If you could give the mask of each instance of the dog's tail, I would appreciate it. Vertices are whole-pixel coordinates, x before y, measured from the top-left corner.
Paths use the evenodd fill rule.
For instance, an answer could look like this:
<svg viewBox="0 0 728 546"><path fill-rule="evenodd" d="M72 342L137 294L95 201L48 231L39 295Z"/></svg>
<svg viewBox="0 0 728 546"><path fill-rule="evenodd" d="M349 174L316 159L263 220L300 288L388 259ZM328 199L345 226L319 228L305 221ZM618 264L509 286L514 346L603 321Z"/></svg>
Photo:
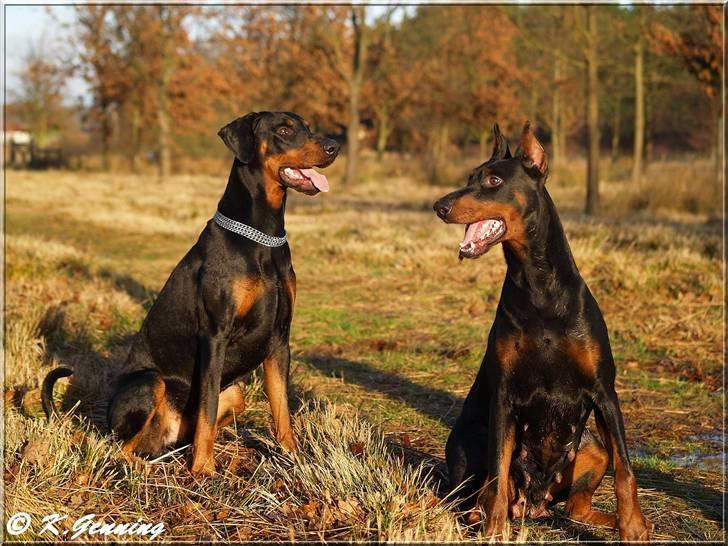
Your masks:
<svg viewBox="0 0 728 546"><path fill-rule="evenodd" d="M50 371L44 379L41 390L41 396L42 406L47 418L50 419L52 415L59 415L53 400L53 389L57 380L61 378L67 377L73 374L73 370L63 367L59 367Z"/></svg>

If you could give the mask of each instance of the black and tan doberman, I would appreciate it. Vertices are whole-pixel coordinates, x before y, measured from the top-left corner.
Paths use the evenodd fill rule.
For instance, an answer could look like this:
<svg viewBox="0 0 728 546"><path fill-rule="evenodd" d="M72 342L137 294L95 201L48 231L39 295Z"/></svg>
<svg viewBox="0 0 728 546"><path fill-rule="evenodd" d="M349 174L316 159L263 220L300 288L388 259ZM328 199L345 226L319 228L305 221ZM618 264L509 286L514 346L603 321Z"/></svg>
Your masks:
<svg viewBox="0 0 728 546"><path fill-rule="evenodd" d="M623 421L615 386L615 369L606 325L598 305L576 267L555 207L545 185L549 168L545 151L526 122L519 148L513 156L496 124L494 131L495 143L492 158L472 171L466 186L439 199L433 207L444 222L467 225L460 248L460 258L478 258L498 243L502 244L507 271L484 359L447 443L446 454L451 486L462 486L462 496L476 499L485 512L487 536L504 536L508 517L541 517L549 506L565 500L567 516L578 521L617 528L623 541L648 541L650 525L638 505L636 482L627 451ZM611 461L614 467L617 504L616 515L592 509L592 497ZM601 442L585 426L593 411Z"/></svg>
<svg viewBox="0 0 728 546"><path fill-rule="evenodd" d="M287 187L311 195L328 190L328 180L313 167L328 167L340 151L338 142L311 132L306 122L296 114L284 112L260 112L238 118L220 130L219 135L235 156L226 189L219 202L216 217L207 223L198 240L177 265L152 306L133 345L108 407L109 427L123 443L123 450L131 459L141 454L157 454L166 447L193 442L192 473L209 475L214 472L213 446L217 430L229 423L243 411L245 404L240 382L243 376L263 364L265 391L271 407L276 437L285 449L296 450L296 442L291 427L287 395L289 364L289 331L296 291L296 280L285 235L284 220ZM52 402L53 382L70 371L60 367L47 376L42 391L45 413L55 412Z"/></svg>

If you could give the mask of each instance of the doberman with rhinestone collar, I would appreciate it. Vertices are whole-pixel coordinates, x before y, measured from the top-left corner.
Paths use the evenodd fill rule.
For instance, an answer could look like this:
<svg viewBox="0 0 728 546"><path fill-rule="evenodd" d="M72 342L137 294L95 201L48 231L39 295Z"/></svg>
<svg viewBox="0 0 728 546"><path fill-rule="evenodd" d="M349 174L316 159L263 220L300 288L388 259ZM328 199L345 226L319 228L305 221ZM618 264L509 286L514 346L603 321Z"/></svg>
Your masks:
<svg viewBox="0 0 728 546"><path fill-rule="evenodd" d="M494 129L495 143L492 158L472 171L467 186L442 197L433 207L443 221L466 225L464 240L460 245L460 258L478 258L499 242L503 245L507 271L484 359L447 443L446 458L452 487L460 485L465 504L474 497L485 512L487 536L504 536L508 517L541 517L552 504L566 500L566 514L574 520L617 528L623 541L648 541L650 525L639 508L636 482L628 457L622 416L614 386L615 369L605 322L596 302L577 269L555 208L545 186L548 170L546 153L526 122L518 151L512 157L506 141L496 125ZM592 496L606 472L610 459L614 465L617 514L608 514L592 509ZM586 421L593 410L601 442L586 429Z"/></svg>
<svg viewBox="0 0 728 546"><path fill-rule="evenodd" d="M340 149L336 141L311 133L306 122L295 113L251 113L224 126L218 134L235 156L226 189L218 205L218 214L206 226L198 240L173 271L148 314L133 345L108 410L109 426L123 443L122 452L136 461L139 454L156 454L168 446L193 442L192 473L209 475L214 472L213 446L217 430L233 421L245 407L240 381L243 376L263 364L265 391L271 406L276 437L285 449L296 450L296 442L291 428L287 396L289 364L289 330L297 287L289 247L285 244L284 217L287 187L309 195L328 190L326 177L312 168L330 166ZM47 376L42 391L46 414L53 413L52 392L54 380L71 372L59 367Z"/></svg>

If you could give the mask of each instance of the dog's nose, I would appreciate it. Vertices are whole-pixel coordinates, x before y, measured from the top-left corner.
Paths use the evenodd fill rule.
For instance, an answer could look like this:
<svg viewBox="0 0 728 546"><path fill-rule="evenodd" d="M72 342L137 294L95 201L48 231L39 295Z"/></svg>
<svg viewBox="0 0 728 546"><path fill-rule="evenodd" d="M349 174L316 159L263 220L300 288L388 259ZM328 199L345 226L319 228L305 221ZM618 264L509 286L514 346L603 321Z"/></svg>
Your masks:
<svg viewBox="0 0 728 546"><path fill-rule="evenodd" d="M434 210L441 219L445 219L452 209L452 203L441 199L436 202L433 206Z"/></svg>
<svg viewBox="0 0 728 546"><path fill-rule="evenodd" d="M340 149L340 145L337 141L330 139L326 139L323 145L323 149L326 154L330 156L336 155Z"/></svg>

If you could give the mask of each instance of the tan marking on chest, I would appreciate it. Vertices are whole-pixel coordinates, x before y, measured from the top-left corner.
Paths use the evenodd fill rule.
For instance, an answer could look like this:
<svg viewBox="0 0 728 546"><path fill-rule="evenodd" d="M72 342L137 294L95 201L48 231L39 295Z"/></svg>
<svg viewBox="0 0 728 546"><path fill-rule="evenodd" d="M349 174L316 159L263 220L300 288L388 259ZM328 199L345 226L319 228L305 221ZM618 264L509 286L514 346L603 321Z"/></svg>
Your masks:
<svg viewBox="0 0 728 546"><path fill-rule="evenodd" d="M586 376L592 377L596 377L596 371L600 361L600 345L596 340L592 339L585 341L568 339L566 343L566 352L568 356L580 369Z"/></svg>
<svg viewBox="0 0 728 546"><path fill-rule="evenodd" d="M262 280L258 278L248 277L242 277L234 280L232 289L235 306L235 317L243 317L248 313L258 299L262 296L264 288Z"/></svg>
<svg viewBox="0 0 728 546"><path fill-rule="evenodd" d="M496 353L499 360L505 369L511 369L516 362L520 353L524 350L524 335L519 333L519 334L502 337L496 340Z"/></svg>

